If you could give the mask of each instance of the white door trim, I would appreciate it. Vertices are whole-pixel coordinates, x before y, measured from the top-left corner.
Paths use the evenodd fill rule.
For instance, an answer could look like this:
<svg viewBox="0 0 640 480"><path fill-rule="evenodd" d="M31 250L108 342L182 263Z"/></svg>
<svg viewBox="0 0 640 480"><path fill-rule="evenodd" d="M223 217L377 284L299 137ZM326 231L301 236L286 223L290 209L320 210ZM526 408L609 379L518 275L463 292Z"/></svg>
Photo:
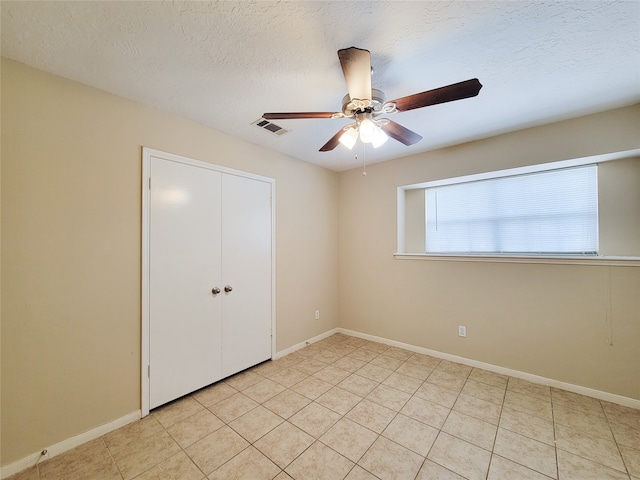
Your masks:
<svg viewBox="0 0 640 480"><path fill-rule="evenodd" d="M150 192L150 168L151 158L154 157L229 174L266 182L271 184L271 321L271 359L276 357L276 267L275 200L275 179L212 164L145 147L142 147L142 208L141 287L141 417L148 416L150 410L149 393L149 380L148 371L150 359L149 344L149 324L150 320L149 311L149 246Z"/></svg>

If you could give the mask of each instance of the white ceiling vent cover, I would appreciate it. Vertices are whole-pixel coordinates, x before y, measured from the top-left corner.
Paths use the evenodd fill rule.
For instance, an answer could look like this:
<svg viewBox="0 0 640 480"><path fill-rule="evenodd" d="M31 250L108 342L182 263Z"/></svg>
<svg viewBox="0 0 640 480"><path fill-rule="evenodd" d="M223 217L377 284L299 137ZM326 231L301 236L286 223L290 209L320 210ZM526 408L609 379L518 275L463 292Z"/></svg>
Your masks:
<svg viewBox="0 0 640 480"><path fill-rule="evenodd" d="M290 131L282 127L262 118L252 122L252 124L265 130L277 136L282 136Z"/></svg>

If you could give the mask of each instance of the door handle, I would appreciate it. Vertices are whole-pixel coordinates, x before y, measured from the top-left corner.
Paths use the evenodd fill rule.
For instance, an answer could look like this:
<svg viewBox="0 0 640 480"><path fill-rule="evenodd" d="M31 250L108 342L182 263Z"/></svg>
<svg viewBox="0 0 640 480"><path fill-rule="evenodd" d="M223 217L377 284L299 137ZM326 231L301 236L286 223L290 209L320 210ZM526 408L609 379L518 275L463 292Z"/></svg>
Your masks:
<svg viewBox="0 0 640 480"><path fill-rule="evenodd" d="M233 290L231 286L229 285L227 285L224 287L224 291L227 293L231 292Z"/></svg>
<svg viewBox="0 0 640 480"><path fill-rule="evenodd" d="M221 292L220 288L216 287L215 286L212 290L212 294L215 295L219 294Z"/></svg>

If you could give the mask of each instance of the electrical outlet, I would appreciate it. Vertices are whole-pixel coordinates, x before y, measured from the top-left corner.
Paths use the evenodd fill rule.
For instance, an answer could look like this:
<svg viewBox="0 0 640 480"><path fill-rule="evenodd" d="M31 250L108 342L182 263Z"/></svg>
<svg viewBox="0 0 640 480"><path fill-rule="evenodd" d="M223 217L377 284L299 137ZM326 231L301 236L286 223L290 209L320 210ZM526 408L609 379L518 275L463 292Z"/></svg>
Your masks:
<svg viewBox="0 0 640 480"><path fill-rule="evenodd" d="M315 312L315 319L318 320L320 319L320 312L321 311L317 310Z"/></svg>
<svg viewBox="0 0 640 480"><path fill-rule="evenodd" d="M459 326L458 329L458 335L461 337L466 337L467 333L466 332L466 326Z"/></svg>

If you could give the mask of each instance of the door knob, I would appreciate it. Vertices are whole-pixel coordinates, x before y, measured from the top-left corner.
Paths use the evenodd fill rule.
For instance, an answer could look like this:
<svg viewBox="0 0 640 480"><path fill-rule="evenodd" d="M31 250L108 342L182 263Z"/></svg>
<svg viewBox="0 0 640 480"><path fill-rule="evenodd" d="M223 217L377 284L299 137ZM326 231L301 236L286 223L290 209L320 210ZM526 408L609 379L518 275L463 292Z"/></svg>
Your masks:
<svg viewBox="0 0 640 480"><path fill-rule="evenodd" d="M232 291L232 287L230 285L227 285L224 287L224 291L228 293Z"/></svg>
<svg viewBox="0 0 640 480"><path fill-rule="evenodd" d="M216 295L220 293L221 292L220 288L216 287L215 286L212 290L212 294Z"/></svg>

